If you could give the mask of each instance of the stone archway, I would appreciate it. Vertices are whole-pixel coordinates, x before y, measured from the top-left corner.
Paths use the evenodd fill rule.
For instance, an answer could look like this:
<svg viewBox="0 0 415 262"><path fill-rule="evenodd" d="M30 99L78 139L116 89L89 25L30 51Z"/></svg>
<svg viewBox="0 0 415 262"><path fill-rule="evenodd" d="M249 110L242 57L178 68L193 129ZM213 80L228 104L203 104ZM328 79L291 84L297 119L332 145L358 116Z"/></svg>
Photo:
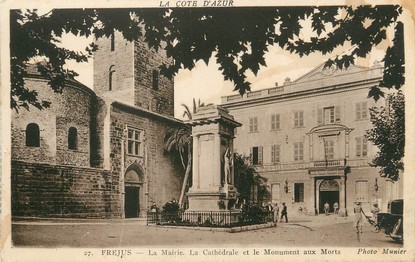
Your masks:
<svg viewBox="0 0 415 262"><path fill-rule="evenodd" d="M125 191L124 200L124 210L125 218L131 218L140 217L140 210L145 206L143 182L144 182L144 173L141 167L137 164L133 164L127 168L125 175L124 186L124 193Z"/></svg>
<svg viewBox="0 0 415 262"><path fill-rule="evenodd" d="M332 212L334 211L333 206L335 202L340 203L340 187L339 182L334 179L324 179L326 180L322 180L319 186L319 198L318 207L319 213L324 213L324 204L327 202L330 206L330 211L328 212Z"/></svg>

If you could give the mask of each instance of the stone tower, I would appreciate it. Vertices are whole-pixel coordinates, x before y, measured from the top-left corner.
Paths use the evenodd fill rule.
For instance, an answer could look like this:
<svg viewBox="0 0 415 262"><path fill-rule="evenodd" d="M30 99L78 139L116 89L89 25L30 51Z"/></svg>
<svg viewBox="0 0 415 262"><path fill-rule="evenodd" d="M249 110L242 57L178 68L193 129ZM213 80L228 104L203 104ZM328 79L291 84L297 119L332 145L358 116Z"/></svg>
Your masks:
<svg viewBox="0 0 415 262"><path fill-rule="evenodd" d="M164 50L157 51L148 47L147 43L141 40L130 42L124 39L121 33L116 31L111 37L97 39L98 50L94 55L94 90L99 96L112 99L132 106L136 106L153 112L169 116L174 116L174 85L173 81L161 76L159 67L163 64L170 64L171 60L167 58Z"/></svg>

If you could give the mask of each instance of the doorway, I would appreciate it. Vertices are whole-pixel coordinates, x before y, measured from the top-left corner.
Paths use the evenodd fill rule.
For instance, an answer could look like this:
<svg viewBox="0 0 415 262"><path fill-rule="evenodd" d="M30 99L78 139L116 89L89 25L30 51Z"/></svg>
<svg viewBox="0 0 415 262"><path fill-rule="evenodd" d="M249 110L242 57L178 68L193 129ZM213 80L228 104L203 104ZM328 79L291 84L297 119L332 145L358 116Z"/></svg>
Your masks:
<svg viewBox="0 0 415 262"><path fill-rule="evenodd" d="M330 205L330 209L329 212L332 213L334 212L333 204L337 202L339 205L339 183L334 179L327 179L329 180L325 180L320 184L319 193L319 212L320 214L324 213L324 205L326 202Z"/></svg>
<svg viewBox="0 0 415 262"><path fill-rule="evenodd" d="M144 179L143 170L138 164L135 163L128 167L125 175L124 190L125 194L124 195L124 218L135 218L145 215L145 208L140 212L140 208L146 207L146 199L143 190L145 188L143 183Z"/></svg>
<svg viewBox="0 0 415 262"><path fill-rule="evenodd" d="M140 207L139 203L140 203L139 195L140 187L130 186L125 186L125 199L124 204L125 214L125 218L132 218L139 217L140 213Z"/></svg>

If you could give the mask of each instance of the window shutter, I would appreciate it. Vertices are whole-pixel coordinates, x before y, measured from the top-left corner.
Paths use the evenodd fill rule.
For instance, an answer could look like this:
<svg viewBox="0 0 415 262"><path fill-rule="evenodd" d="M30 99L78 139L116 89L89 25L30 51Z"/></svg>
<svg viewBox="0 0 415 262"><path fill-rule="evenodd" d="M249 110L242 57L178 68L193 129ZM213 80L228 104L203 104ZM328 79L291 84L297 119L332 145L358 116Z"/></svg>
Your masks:
<svg viewBox="0 0 415 262"><path fill-rule="evenodd" d="M253 118L249 118L249 132L253 132Z"/></svg>
<svg viewBox="0 0 415 262"><path fill-rule="evenodd" d="M258 164L261 165L263 164L263 147L261 146L259 147L258 148Z"/></svg>
<svg viewBox="0 0 415 262"><path fill-rule="evenodd" d="M276 148L275 159L276 157L276 162L279 162L277 163L281 162L281 145L277 145Z"/></svg>
<svg viewBox="0 0 415 262"><path fill-rule="evenodd" d="M340 106L336 106L335 109L335 122L339 122L341 121L340 110Z"/></svg>
<svg viewBox="0 0 415 262"><path fill-rule="evenodd" d="M360 103L357 103L356 106L356 119L359 120L361 119Z"/></svg>
<svg viewBox="0 0 415 262"><path fill-rule="evenodd" d="M361 117L362 119L366 119L367 117L367 102L363 102L361 106Z"/></svg>
<svg viewBox="0 0 415 262"><path fill-rule="evenodd" d="M323 124L323 110L322 108L318 108L318 123L319 125Z"/></svg>
<svg viewBox="0 0 415 262"><path fill-rule="evenodd" d="M362 142L360 137L357 137L356 140L356 156L361 156L361 152L362 146L361 142Z"/></svg>
<svg viewBox="0 0 415 262"><path fill-rule="evenodd" d="M275 145L272 145L271 148L271 163L275 163Z"/></svg>
<svg viewBox="0 0 415 262"><path fill-rule="evenodd" d="M250 158L250 164L253 165L253 147L251 147L250 150L250 155L249 160Z"/></svg>
<svg viewBox="0 0 415 262"><path fill-rule="evenodd" d="M362 139L362 156L367 156L368 154L368 148L367 139L368 138L364 137Z"/></svg>

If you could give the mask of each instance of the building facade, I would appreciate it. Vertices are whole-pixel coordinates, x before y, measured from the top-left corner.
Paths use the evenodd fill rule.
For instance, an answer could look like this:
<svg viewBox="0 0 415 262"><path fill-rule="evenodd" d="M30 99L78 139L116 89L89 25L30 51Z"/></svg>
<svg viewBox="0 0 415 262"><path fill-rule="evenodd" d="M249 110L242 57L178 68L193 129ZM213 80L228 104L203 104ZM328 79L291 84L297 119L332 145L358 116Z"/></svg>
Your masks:
<svg viewBox="0 0 415 262"><path fill-rule="evenodd" d="M342 70L333 66L326 69L323 64L293 82L288 77L283 85L248 93L243 96L237 95L222 97L222 106L228 109L238 122L244 125L236 130L235 151L250 156L252 163L260 174L268 179L267 183L274 203L287 203L290 212L296 212L300 209L313 214L322 213L325 202L329 202L332 212L334 203L338 202L341 215L353 212L354 201L362 202L364 209L369 211L373 203L378 203L385 211L388 200L402 197L402 183L392 183L380 177L377 169L369 165L377 150L365 137L365 131L371 128L369 108L373 106L385 106L385 100L375 101L367 98L368 88L378 83L382 75L382 67L377 63L370 68L354 66Z"/></svg>
<svg viewBox="0 0 415 262"><path fill-rule="evenodd" d="M157 68L164 63L170 63L164 53L149 49L143 41L127 42L118 32L113 37L100 39L96 42L99 48L94 57L94 91L74 80L68 80L62 94L55 94L37 71L35 66L29 66L25 84L28 89L38 91L40 99L52 102L51 107L43 110L33 108L12 113L12 216L49 217L90 217L115 218L143 217L151 204L155 202L160 207L166 202L179 195L182 170L164 150L164 136L167 129L183 125L182 121L174 119L174 82L160 76Z"/></svg>

